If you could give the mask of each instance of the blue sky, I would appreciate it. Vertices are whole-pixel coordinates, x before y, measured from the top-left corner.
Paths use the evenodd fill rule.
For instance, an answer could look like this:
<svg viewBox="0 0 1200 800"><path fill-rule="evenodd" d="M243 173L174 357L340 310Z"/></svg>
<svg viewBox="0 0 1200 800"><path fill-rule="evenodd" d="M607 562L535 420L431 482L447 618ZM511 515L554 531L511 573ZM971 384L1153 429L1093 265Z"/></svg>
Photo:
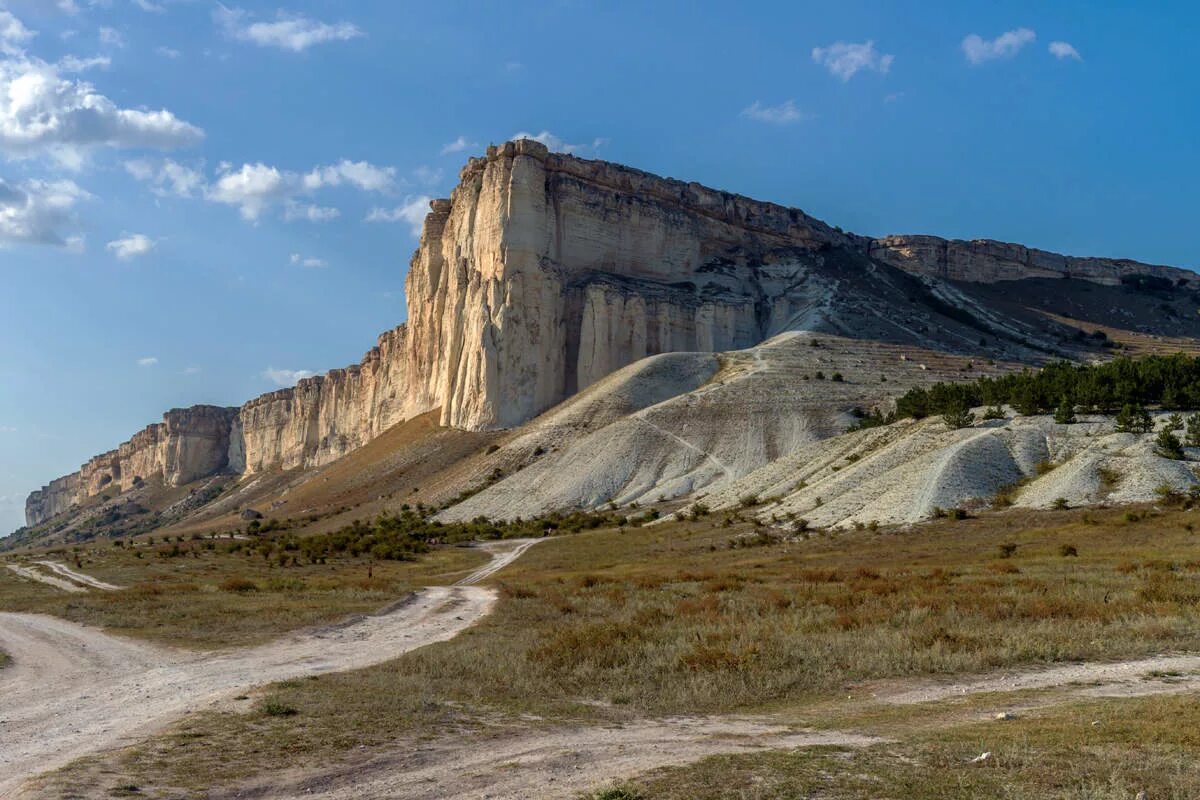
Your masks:
<svg viewBox="0 0 1200 800"><path fill-rule="evenodd" d="M542 134L556 147L803 208L850 231L998 238L1076 254L1123 256L1196 268L1200 263L1195 194L1200 181L1200 73L1194 59L1200 13L1192 3L843 2L839 3L414 3L385 0L215 3L208 0L0 0L0 443L0 532L21 525L24 494L126 438L171 407L197 403L238 404L295 378L357 361L380 332L404 320L403 282L425 198L447 195L465 158L518 133Z"/></svg>

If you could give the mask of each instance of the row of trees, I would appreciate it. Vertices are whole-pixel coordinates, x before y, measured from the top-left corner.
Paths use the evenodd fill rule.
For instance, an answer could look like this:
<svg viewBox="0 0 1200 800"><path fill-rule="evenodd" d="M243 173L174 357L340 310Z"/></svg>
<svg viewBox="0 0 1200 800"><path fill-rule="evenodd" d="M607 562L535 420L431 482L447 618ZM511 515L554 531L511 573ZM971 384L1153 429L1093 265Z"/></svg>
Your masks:
<svg viewBox="0 0 1200 800"><path fill-rule="evenodd" d="M897 400L896 417L921 418L932 415L956 413L975 406L997 407L1006 403L1025 415L1053 413L1066 417L1077 411L1109 414L1151 406L1172 410L1200 410L1200 358L1179 354L1171 356L1124 357L1091 366L1058 361L1038 370L1028 370L998 377L984 377L971 382L941 383L925 388L914 388Z"/></svg>

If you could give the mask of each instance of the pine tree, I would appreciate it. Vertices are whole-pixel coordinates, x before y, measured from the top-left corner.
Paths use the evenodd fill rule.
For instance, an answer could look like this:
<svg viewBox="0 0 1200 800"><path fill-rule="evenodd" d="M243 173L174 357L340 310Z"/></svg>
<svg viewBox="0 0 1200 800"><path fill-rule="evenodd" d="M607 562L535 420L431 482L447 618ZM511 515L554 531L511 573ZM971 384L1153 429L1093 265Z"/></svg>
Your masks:
<svg viewBox="0 0 1200 800"><path fill-rule="evenodd" d="M1144 433L1150 432L1153 428L1153 420L1142 406L1126 403L1115 417L1116 431L1121 432Z"/></svg>
<svg viewBox="0 0 1200 800"><path fill-rule="evenodd" d="M1188 446L1200 447L1200 414L1191 414L1186 421L1186 442Z"/></svg>
<svg viewBox="0 0 1200 800"><path fill-rule="evenodd" d="M947 411L942 417L947 426L953 429L958 429L970 427L975 420L974 414L968 410L965 406L957 406Z"/></svg>
<svg viewBox="0 0 1200 800"><path fill-rule="evenodd" d="M1077 421L1074 412L1074 407L1069 399L1064 395L1054 414L1054 421L1059 424L1072 424Z"/></svg>
<svg viewBox="0 0 1200 800"><path fill-rule="evenodd" d="M1184 459L1185 455L1181 444L1179 440L1169 428L1165 428L1161 430L1156 438L1156 449L1159 455L1168 458L1178 460Z"/></svg>

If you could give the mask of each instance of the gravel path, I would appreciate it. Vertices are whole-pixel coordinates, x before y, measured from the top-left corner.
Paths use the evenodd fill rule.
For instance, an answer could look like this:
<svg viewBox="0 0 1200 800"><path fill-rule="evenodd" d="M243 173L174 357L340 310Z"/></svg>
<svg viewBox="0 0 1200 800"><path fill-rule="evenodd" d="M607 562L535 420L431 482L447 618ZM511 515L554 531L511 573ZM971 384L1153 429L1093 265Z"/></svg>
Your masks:
<svg viewBox="0 0 1200 800"><path fill-rule="evenodd" d="M466 584L422 589L390 611L321 630L295 634L260 647L198 654L137 642L45 615L0 613L0 648L12 655L12 664L0 673L0 797L12 798L22 783L35 775L64 766L74 759L140 739L175 718L266 683L320 673L361 668L393 658L424 645L450 639L488 613L496 600L495 590ZM496 563L507 564L532 543L527 539L484 544ZM465 580L473 583L491 574L486 567Z"/></svg>
<svg viewBox="0 0 1200 800"><path fill-rule="evenodd" d="M124 587L102 581L74 570L59 562L49 561L37 561L36 563L68 579L91 588L106 591L120 590Z"/></svg>
<svg viewBox="0 0 1200 800"><path fill-rule="evenodd" d="M685 764L713 755L831 745L859 747L883 741L874 737L833 731L796 731L762 719L730 717L691 717L639 721L617 726L574 727L527 733L481 742L469 739L420 747L392 758L354 767L345 774L330 774L251 795L276 800L319 798L326 800L461 800L484 798L565 798L660 766Z"/></svg>
<svg viewBox="0 0 1200 800"><path fill-rule="evenodd" d="M9 563L8 568L21 577L55 587L61 590L74 593L86 592L85 588L68 580L52 576L35 569Z"/></svg>
<svg viewBox="0 0 1200 800"><path fill-rule="evenodd" d="M901 690L876 693L876 699L894 705L910 705L990 692L1012 692L1078 685L1084 693L1094 696L1129 696L1166 691L1183 691L1200 687L1200 655L1162 655L1149 658L1118 662L1089 662L1050 667L1034 670L1013 670L946 683L935 683L914 687L910 684Z"/></svg>

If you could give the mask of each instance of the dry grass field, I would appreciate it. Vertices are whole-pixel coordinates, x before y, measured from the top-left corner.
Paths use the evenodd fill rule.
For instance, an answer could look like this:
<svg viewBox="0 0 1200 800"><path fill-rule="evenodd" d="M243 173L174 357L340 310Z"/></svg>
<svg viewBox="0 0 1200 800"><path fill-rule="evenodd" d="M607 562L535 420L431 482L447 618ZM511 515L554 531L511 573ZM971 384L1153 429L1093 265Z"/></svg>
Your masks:
<svg viewBox="0 0 1200 800"><path fill-rule="evenodd" d="M908 530L859 531L780 541L745 522L708 517L681 523L581 533L545 541L497 577L503 597L495 613L459 637L369 669L270 686L250 709L193 713L166 735L63 775L64 785L98 773L140 786L153 797L154 787L171 787L172 796L274 770L323 767L403 742L559 723L616 721L670 714L769 713L805 726L850 722L866 730L894 731L895 714L838 718L828 712L829 699L860 692L878 681L981 672L1000 667L1200 650L1200 540L1193 511L1126 509L993 513L976 519L943 520ZM897 789L895 797L950 797L959 756L978 746L969 727L949 734L907 731L899 757L875 750L805 756L794 770L783 754L658 774L647 785L648 797L792 797L808 780L843 772L941 788L942 794ZM1037 758L1064 759L1088 743L1030 719L1004 729L1017 756L975 772L966 796L1029 796L990 793L1011 771L1017 786L1039 787L1031 765ZM707 770L773 775L779 791L690 794ZM1128 747L1129 770L1143 769L1135 753L1148 740L1113 728L1097 753ZM443 574L459 566L443 550L414 568ZM1162 759L1196 742L1163 734ZM863 785L837 784L833 796L875 796ZM1162 775L1190 787L1194 774ZM1096 797L1085 781L1071 797ZM1148 708L1184 700L1138 700ZM257 598L236 596L248 611Z"/></svg>
<svg viewBox="0 0 1200 800"><path fill-rule="evenodd" d="M1153 800L1186 800L1200 796L1200 705L1193 694L1086 702L1029 714L1010 721L977 721L918 733L900 740L861 749L831 747L794 752L772 751L761 754L713 757L692 765L655 771L606 794L613 800L724 800L731 798L782 800L813 797L846 800L960 800L964 798L1039 798L1043 800L1131 800L1144 791ZM986 752L992 755L980 764L972 760Z"/></svg>
<svg viewBox="0 0 1200 800"><path fill-rule="evenodd" d="M0 610L49 613L83 624L103 627L115 633L145 638L177 646L204 649L260 643L291 630L338 621L350 614L376 611L416 587L452 583L488 560L478 552L458 547L441 548L415 561L378 561L349 558L326 564L290 564L285 567L264 558L244 540L173 537L169 543L160 536L153 545L146 539L120 548L103 540L74 548L60 548L31 555L5 557L3 563L31 565L35 559L53 559L103 581L127 588L120 591L94 591L70 593L22 578L0 565ZM230 544L247 545L234 553L227 550Z"/></svg>

